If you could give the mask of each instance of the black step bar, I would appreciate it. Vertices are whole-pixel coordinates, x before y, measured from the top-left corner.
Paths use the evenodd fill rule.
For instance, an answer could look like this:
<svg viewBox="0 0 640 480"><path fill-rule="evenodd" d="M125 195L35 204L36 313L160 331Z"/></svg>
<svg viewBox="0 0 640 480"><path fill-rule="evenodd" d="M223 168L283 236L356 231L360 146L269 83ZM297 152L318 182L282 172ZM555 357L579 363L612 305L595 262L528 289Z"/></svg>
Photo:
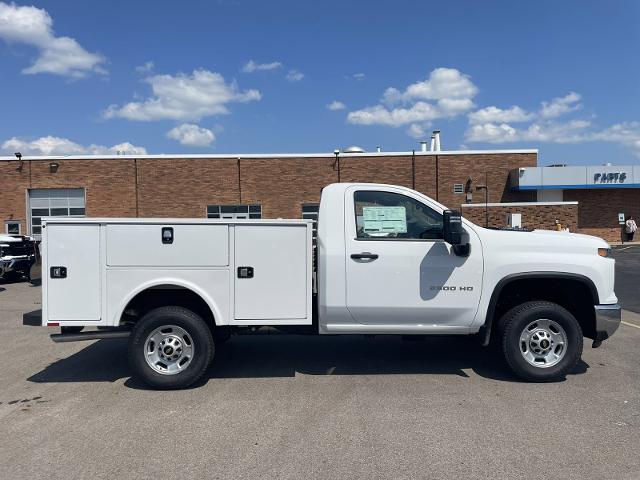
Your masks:
<svg viewBox="0 0 640 480"><path fill-rule="evenodd" d="M69 333L51 334L50 337L55 343L82 341L89 340L123 338L128 338L131 332L130 329L115 329L107 330L90 331L74 333Z"/></svg>

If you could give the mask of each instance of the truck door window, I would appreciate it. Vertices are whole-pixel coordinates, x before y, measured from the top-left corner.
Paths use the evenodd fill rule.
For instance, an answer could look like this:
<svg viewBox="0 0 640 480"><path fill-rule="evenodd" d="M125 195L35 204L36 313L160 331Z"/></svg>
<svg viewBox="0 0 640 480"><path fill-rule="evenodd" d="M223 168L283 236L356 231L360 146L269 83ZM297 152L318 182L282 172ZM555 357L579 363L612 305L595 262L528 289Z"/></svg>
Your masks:
<svg viewBox="0 0 640 480"><path fill-rule="evenodd" d="M357 239L401 239L424 240L442 239L443 220L442 215L419 201L404 195L390 192L372 191L363 190L354 193L355 214Z"/></svg>

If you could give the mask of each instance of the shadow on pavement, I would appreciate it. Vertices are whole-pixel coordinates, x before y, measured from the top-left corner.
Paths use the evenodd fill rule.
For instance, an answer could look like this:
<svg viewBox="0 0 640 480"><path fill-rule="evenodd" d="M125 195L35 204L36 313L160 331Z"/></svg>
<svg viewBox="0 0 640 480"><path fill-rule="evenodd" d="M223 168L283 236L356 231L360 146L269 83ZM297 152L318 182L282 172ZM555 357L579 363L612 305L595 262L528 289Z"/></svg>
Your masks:
<svg viewBox="0 0 640 480"><path fill-rule="evenodd" d="M8 285L22 283L29 281L25 278L0 278L0 285Z"/></svg>
<svg viewBox="0 0 640 480"><path fill-rule="evenodd" d="M515 382L519 381L510 371L501 356L490 350L482 347L470 338L433 337L420 341L404 341L395 337L376 337L372 339L356 336L305 336L279 335L267 336L237 336L218 348L213 364L205 376L193 388L199 387L216 378L248 378L293 377L298 373L309 375L362 375L433 374L452 375L469 378L463 369L470 369L480 376L496 380ZM112 382L131 375L126 356L126 340L101 340L90 345L70 357L57 361L27 380L38 383L61 382ZM147 389L146 385L129 378L124 384L135 389ZM590 366L582 361L573 374L585 373Z"/></svg>

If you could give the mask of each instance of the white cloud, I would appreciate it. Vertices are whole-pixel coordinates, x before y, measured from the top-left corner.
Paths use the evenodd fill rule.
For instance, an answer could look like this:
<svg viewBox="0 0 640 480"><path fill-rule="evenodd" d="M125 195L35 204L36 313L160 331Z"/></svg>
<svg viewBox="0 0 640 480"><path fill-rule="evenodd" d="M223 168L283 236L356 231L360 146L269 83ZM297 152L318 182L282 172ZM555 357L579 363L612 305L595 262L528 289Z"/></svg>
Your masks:
<svg viewBox="0 0 640 480"><path fill-rule="evenodd" d="M524 122L533 119L535 115L527 112L517 105L504 110L494 106L489 106L474 112L469 113L468 117L471 124L499 123L508 122Z"/></svg>
<svg viewBox="0 0 640 480"><path fill-rule="evenodd" d="M293 82L297 82L303 79L305 75L301 72L295 69L292 69L287 73L286 78L288 81Z"/></svg>
<svg viewBox="0 0 640 480"><path fill-rule="evenodd" d="M181 144L187 146L202 147L211 145L215 140L215 135L211 130L197 126L199 125L185 123L174 128L167 132L167 137L177 141Z"/></svg>
<svg viewBox="0 0 640 480"><path fill-rule="evenodd" d="M571 92L563 97L554 98L551 102L542 102L542 106L539 113L540 117L547 119L556 118L567 113L580 109L581 105L578 103L581 99L581 95L574 92Z"/></svg>
<svg viewBox="0 0 640 480"><path fill-rule="evenodd" d="M497 124L489 122L490 123L478 124L473 125L465 132L465 140L469 142L504 143L518 141L521 139L516 130L516 129L505 123Z"/></svg>
<svg viewBox="0 0 640 480"><path fill-rule="evenodd" d="M136 146L128 142L122 142L124 143L117 144L111 147L105 147L97 145L90 145L89 150L94 154L111 154L115 153L131 155L146 155L147 151L144 147Z"/></svg>
<svg viewBox="0 0 640 480"><path fill-rule="evenodd" d="M278 61L275 61L267 63L257 63L253 60L249 60L242 68L241 71L245 73L252 73L258 71L268 71L277 69L282 67L282 63Z"/></svg>
<svg viewBox="0 0 640 480"><path fill-rule="evenodd" d="M473 98L478 90L468 76L455 69L445 68L435 68L426 80L417 82L410 85L402 92L394 87L387 88L384 93L380 104L353 111L348 114L347 121L352 124L371 125L383 125L395 127L411 124L419 124L442 118L452 118L467 112L474 107ZM409 135L418 135L417 127L408 129Z"/></svg>
<svg viewBox="0 0 640 480"><path fill-rule="evenodd" d="M135 69L136 72L142 74L148 73L154 70L155 65L153 61L147 61L142 65L136 66Z"/></svg>
<svg viewBox="0 0 640 480"><path fill-rule="evenodd" d="M12 154L15 152L20 152L24 155L61 155L59 156L92 154L96 155L105 154L137 154L142 155L148 153L144 147L136 146L128 142L117 144L110 147L100 145L92 144L88 146L84 146L65 138L50 136L46 136L30 141L23 140L16 137L11 138L2 143L2 149L5 154Z"/></svg>
<svg viewBox="0 0 640 480"><path fill-rule="evenodd" d="M632 150L636 157L640 158L640 122L636 121L631 122L624 122L612 125L602 130L592 133L590 139L594 141L601 141L619 143Z"/></svg>
<svg viewBox="0 0 640 480"><path fill-rule="evenodd" d="M260 91L253 89L241 91L235 82L227 84L220 74L205 69L196 70L190 75L179 73L175 75L152 75L143 80L152 87L152 96L143 101L127 103L121 106L111 105L102 113L105 118L122 118L139 121L150 121L168 119L183 121L197 121L205 117L228 113L227 104L232 103L243 103L260 100L261 96Z"/></svg>
<svg viewBox="0 0 640 480"><path fill-rule="evenodd" d="M515 128L506 123L488 123L472 125L467 131L464 139L469 142L505 143L525 141L532 142L573 143L581 142L587 140L589 136L586 132L591 125L590 121L582 120L573 120L566 122L538 122L522 128Z"/></svg>
<svg viewBox="0 0 640 480"><path fill-rule="evenodd" d="M463 99L467 100L472 98L477 94L478 90L476 86L472 83L469 76L461 73L459 70L450 68L436 68L430 74L428 79L411 84L402 92L395 88L391 87L384 92L382 102L391 105L400 102L409 102L417 100Z"/></svg>
<svg viewBox="0 0 640 480"><path fill-rule="evenodd" d="M30 67L23 69L22 73L27 74L48 73L76 78L84 77L91 72L105 74L106 70L102 66L106 60L102 55L86 51L75 39L68 37L56 37L53 30L53 21L47 11L33 6L21 6L0 2L0 38L9 43L20 43L32 46L39 50L39 55Z"/></svg>
<svg viewBox="0 0 640 480"><path fill-rule="evenodd" d="M495 106L490 106L468 114L469 127L465 135L465 140L472 142L498 143L527 142L575 143L597 140L599 135L594 132L590 120L574 119L559 122L558 118L581 108L581 96L573 91L564 96L541 102L540 110L533 112L528 112L518 106L513 106L507 109L502 109ZM530 123L521 127L513 127L513 123Z"/></svg>
<svg viewBox="0 0 640 480"><path fill-rule="evenodd" d="M350 74L343 75L344 80L352 80L361 81L365 79L367 74L360 72L352 74Z"/></svg>
<svg viewBox="0 0 640 480"><path fill-rule="evenodd" d="M416 122L427 121L438 118L442 115L435 106L424 102L418 102L409 108L398 108L390 110L381 105L370 107L349 113L347 119L349 123L365 125L383 125L396 127Z"/></svg>
<svg viewBox="0 0 640 480"><path fill-rule="evenodd" d="M411 124L407 130L407 134L413 138L418 139L424 139L428 135L426 129L430 125Z"/></svg>
<svg viewBox="0 0 640 480"><path fill-rule="evenodd" d="M329 103L326 107L327 109L335 111L338 110L342 110L346 108L346 105L342 102L335 100L333 102Z"/></svg>
<svg viewBox="0 0 640 480"><path fill-rule="evenodd" d="M515 128L505 123L499 124L491 123L472 125L466 133L466 140L472 142L483 142L497 144L515 142L543 142L565 144L569 143L608 142L622 145L630 149L640 159L640 122L623 122L598 130L594 130L590 121L577 119L564 122L536 122L524 128Z"/></svg>

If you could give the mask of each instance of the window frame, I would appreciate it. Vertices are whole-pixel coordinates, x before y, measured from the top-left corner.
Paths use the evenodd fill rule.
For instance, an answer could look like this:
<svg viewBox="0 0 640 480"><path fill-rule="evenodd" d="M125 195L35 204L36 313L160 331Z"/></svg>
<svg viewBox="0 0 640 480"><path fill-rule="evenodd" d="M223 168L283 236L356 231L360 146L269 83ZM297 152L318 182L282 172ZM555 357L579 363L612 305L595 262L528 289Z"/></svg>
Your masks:
<svg viewBox="0 0 640 480"><path fill-rule="evenodd" d="M87 205L86 191L86 187L73 187L63 188L54 187L50 188L27 188L26 194L27 231L29 235L39 238L42 236L42 218L54 217L59 218L85 218ZM48 206L32 206L33 200L40 200L46 198L48 201ZM68 215L51 215L51 209L67 209ZM56 205L52 205L51 199L62 199L66 199L66 206ZM47 216L41 213L37 215L33 215L33 210L48 210ZM71 209L84 209L84 214L71 214ZM34 192L42 192L47 191L47 196L43 197L33 195ZM66 196L56 196L51 192L56 192L60 193L66 191ZM79 198L83 199L79 204L70 200ZM70 195L71 190L82 195ZM34 224L34 219L41 223ZM34 232L35 227L38 231Z"/></svg>
<svg viewBox="0 0 640 480"><path fill-rule="evenodd" d="M262 204L213 204L205 206L205 218L212 220L226 220L230 221L237 220L259 220L263 218L262 209ZM223 218L223 213L222 211L223 207L230 208L234 210L233 212L224 212L224 215L233 215L233 218ZM246 215L246 218L236 218L237 214ZM210 212L210 209L213 209L216 208L218 212ZM209 215L217 215L217 217L212 217ZM241 209L243 210L241 212L237 211ZM259 215L259 217L255 217L255 215Z"/></svg>
<svg viewBox="0 0 640 480"><path fill-rule="evenodd" d="M382 193L400 195L415 201L434 211L443 217L443 213L439 212L431 206L424 202L418 199L401 192L373 189L359 189L351 191L351 199L353 206L353 215L354 215L352 224L355 228L355 236L353 239L356 241L385 241L412 242L445 243L444 238L432 239L405 238L389 237L370 237L362 238L357 236L357 211L355 195L359 192L365 192Z"/></svg>
<svg viewBox="0 0 640 480"><path fill-rule="evenodd" d="M17 220L5 220L5 233L8 235L22 235L22 231L21 222ZM19 225L18 226L18 232L17 234L13 233L10 233L9 229L9 225L13 225L15 224Z"/></svg>

